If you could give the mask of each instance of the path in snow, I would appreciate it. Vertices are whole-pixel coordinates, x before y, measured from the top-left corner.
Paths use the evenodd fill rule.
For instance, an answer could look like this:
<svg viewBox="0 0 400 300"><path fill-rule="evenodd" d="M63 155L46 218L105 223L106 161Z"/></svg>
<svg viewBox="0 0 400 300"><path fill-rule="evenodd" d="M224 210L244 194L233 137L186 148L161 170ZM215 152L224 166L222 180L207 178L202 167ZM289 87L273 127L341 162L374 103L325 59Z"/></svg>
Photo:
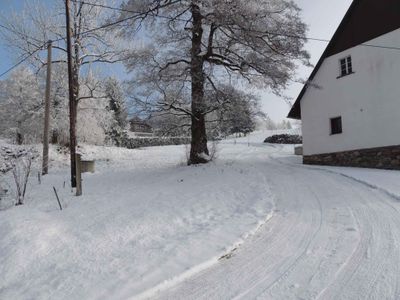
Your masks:
<svg viewBox="0 0 400 300"><path fill-rule="evenodd" d="M260 177L267 181L276 195L276 208L273 218L253 237L233 253L232 257L221 261L212 267L197 274L168 290L160 292L157 296L161 299L400 299L399 281L400 247L400 204L383 192L351 179L326 171L293 164L283 156L273 154L257 166ZM239 156L238 160L261 154L254 146Z"/></svg>

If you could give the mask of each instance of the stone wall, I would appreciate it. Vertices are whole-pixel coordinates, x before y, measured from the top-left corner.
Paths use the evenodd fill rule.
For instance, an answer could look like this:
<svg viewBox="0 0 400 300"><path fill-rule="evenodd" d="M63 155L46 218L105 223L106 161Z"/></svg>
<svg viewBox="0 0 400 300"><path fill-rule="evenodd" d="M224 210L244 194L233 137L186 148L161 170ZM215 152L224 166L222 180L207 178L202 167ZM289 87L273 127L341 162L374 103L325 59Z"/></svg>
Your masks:
<svg viewBox="0 0 400 300"><path fill-rule="evenodd" d="M123 139L122 146L127 148L130 149L134 149L144 147L162 146L177 145L181 145L190 144L191 142L191 138L189 137L144 137L140 138L128 138L124 140Z"/></svg>
<svg viewBox="0 0 400 300"><path fill-rule="evenodd" d="M394 146L357 150L315 155L303 156L303 164L316 165L342 166L349 167L353 167L374 168L385 169L400 170L400 145L398 146Z"/></svg>

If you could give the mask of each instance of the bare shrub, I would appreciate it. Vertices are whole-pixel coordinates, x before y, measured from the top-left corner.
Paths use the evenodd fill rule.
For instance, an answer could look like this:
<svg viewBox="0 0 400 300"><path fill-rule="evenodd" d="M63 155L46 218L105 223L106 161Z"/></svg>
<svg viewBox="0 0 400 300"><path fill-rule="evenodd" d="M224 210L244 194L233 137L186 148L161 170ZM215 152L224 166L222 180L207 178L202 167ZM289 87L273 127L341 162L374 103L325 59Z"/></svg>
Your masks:
<svg viewBox="0 0 400 300"><path fill-rule="evenodd" d="M16 205L23 205L26 193L27 185L29 180L29 176L31 172L32 162L32 155L26 155L28 156L21 157L17 160L14 163L14 167L12 171L13 176L16 189Z"/></svg>
<svg viewBox="0 0 400 300"><path fill-rule="evenodd" d="M219 151L218 144L219 146L219 142L217 140L213 140L211 143L211 144L209 152L210 161L215 161L213 160L217 159L217 155Z"/></svg>

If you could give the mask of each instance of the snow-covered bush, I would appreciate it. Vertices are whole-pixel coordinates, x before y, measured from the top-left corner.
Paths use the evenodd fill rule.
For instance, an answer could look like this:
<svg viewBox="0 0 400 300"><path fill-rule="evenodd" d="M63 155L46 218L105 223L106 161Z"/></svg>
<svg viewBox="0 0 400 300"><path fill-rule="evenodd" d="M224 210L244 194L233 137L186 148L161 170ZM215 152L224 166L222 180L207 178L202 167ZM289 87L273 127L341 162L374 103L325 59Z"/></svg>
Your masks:
<svg viewBox="0 0 400 300"><path fill-rule="evenodd" d="M28 156L32 156L30 157L35 158L39 155L38 154L34 149L27 149L26 147L22 146L17 146L4 145L0 146L0 173L4 174L13 169L16 161L17 161L21 158Z"/></svg>
<svg viewBox="0 0 400 300"><path fill-rule="evenodd" d="M265 139L264 143L283 144L302 144L302 137L298 135L280 134L282 135L274 135L269 137Z"/></svg>
<svg viewBox="0 0 400 300"><path fill-rule="evenodd" d="M151 137L147 138L131 138L124 140L123 147L125 147L129 149L133 149L143 147L163 146L174 145L179 145L190 144L190 138L188 137Z"/></svg>
<svg viewBox="0 0 400 300"><path fill-rule="evenodd" d="M0 201L1 199L0 210L15 203L19 205L23 204L26 193L27 184L29 179L33 165L32 164L38 158L39 154L34 148L28 148L25 146L21 146L11 145L0 140L1 144L0 149ZM13 199L12 195L16 197Z"/></svg>

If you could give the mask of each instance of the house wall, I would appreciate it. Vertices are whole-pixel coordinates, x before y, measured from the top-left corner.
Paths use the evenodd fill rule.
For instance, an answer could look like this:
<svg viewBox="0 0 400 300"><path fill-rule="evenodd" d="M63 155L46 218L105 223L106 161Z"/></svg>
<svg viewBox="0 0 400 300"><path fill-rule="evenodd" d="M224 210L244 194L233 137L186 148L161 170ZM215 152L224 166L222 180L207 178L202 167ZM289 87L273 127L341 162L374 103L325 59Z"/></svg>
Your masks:
<svg viewBox="0 0 400 300"><path fill-rule="evenodd" d="M319 87L309 86L301 102L304 151L305 156L362 149L368 149L389 146L400 145L400 51L362 46L357 46L325 59L315 77L313 83ZM400 30L395 30L378 38L364 44L400 47ZM349 55L352 57L354 74L340 78L336 78L340 75L339 60ZM330 135L330 118L342 116L343 134Z"/></svg>

